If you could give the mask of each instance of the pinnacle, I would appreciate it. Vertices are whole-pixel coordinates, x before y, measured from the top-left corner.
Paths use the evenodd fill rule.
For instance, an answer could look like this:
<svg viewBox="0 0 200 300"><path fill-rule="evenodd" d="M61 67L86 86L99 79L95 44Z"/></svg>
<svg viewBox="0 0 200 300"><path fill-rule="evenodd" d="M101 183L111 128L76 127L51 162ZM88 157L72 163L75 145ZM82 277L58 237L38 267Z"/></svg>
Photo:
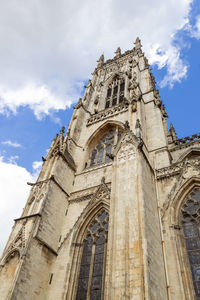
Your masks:
<svg viewBox="0 0 200 300"><path fill-rule="evenodd" d="M137 37L134 44L135 44L135 48L141 48L142 47L141 43L141 39L140 41L139 37Z"/></svg>
<svg viewBox="0 0 200 300"><path fill-rule="evenodd" d="M121 56L121 48L119 46L115 52L117 58Z"/></svg>

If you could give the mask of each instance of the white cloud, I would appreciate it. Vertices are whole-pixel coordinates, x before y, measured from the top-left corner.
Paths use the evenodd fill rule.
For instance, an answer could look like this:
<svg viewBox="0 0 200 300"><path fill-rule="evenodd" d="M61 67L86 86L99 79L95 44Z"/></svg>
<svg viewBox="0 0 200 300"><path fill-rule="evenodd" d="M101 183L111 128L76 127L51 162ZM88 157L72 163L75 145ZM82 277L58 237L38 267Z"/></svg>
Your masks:
<svg viewBox="0 0 200 300"><path fill-rule="evenodd" d="M32 165L33 170L32 177L34 182L36 181L39 175L43 162L41 161L34 161Z"/></svg>
<svg viewBox="0 0 200 300"><path fill-rule="evenodd" d="M200 15L196 16L196 22L194 26L188 26L188 30L190 33L191 37L193 37L197 39L200 39Z"/></svg>
<svg viewBox="0 0 200 300"><path fill-rule="evenodd" d="M29 106L34 112L37 118L40 119L45 115L49 114L51 110L55 110L64 109L72 103L72 98L68 98L68 100L64 99L64 97L59 97L59 95L52 93L50 89L46 86L37 86L32 83L24 86L24 87L14 90L0 88L0 96L1 100L0 105L0 113L4 113L9 114L10 111L16 113L17 108L20 106Z"/></svg>
<svg viewBox="0 0 200 300"><path fill-rule="evenodd" d="M32 175L24 168L12 163L7 163L3 161L3 157L0 157L0 193L1 197L0 206L0 218L1 222L0 231L1 240L0 245L0 256L5 244L8 239L9 233L13 224L13 219L21 216L21 214L30 190L30 186L25 183L32 180Z"/></svg>
<svg viewBox="0 0 200 300"><path fill-rule="evenodd" d="M95 66L96 61L103 51L107 58L113 57L115 49L120 45L123 51L133 47L133 42L137 36L141 37L145 51L152 64L158 63L159 67L167 66L168 72L162 84L172 85L186 76L187 68L180 57L180 49L172 44L178 30L182 29L188 22L191 0L179 0L177 6L177 1L171 0L154 0L150 2L146 0L137 1L103 0L99 2L91 0L79 1L66 1L60 0L54 1L22 0L18 6L17 1L6 1L2 4L0 14L1 21L0 36L1 45L0 52L0 63L1 67L0 80L0 112L5 114L11 112L16 113L18 107L28 105L39 119L55 110L62 109L77 101L83 86L83 81L89 77Z"/></svg>
<svg viewBox="0 0 200 300"><path fill-rule="evenodd" d="M0 218L1 222L0 231L1 240L0 245L0 257L4 248L9 236L13 223L13 219L20 217L22 210L25 205L30 191L30 187L26 182L35 182L39 174L42 165L42 161L34 161L32 165L33 172L31 173L24 168L16 164L15 160L19 157L10 157L6 163L4 157L0 155L0 193L1 197L0 206Z"/></svg>
<svg viewBox="0 0 200 300"><path fill-rule="evenodd" d="M19 158L19 156L17 155L13 156L10 156L8 160L9 163L12 164L17 164L16 160L20 159Z"/></svg>
<svg viewBox="0 0 200 300"><path fill-rule="evenodd" d="M20 147L22 147L22 145L16 142L13 142L9 140L1 142L1 144L10 146L15 148Z"/></svg>

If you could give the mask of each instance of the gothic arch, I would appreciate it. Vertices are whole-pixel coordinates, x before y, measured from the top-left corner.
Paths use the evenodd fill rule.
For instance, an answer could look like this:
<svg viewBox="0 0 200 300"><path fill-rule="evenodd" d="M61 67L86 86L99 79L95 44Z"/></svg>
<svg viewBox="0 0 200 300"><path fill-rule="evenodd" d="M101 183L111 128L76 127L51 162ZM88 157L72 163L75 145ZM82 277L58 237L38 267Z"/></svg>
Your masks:
<svg viewBox="0 0 200 300"><path fill-rule="evenodd" d="M11 250L7 253L6 253L1 262L1 266L4 266L8 261L9 263L9 261L13 256L17 254L19 257L20 259L21 255L21 252L19 248L14 248Z"/></svg>
<svg viewBox="0 0 200 300"><path fill-rule="evenodd" d="M123 77L125 79L124 73L122 72L115 72L109 76L105 81L106 85L105 85L107 89L108 86L113 80L116 76L118 76L122 78Z"/></svg>
<svg viewBox="0 0 200 300"><path fill-rule="evenodd" d="M65 300L72 299L76 299L76 295L79 275L81 261L82 257L82 253L84 244L84 240L86 239L87 230L93 223L95 219L102 211L106 211L109 215L109 209L110 191L107 186L103 181L97 190L93 197L85 208L77 221L75 225L74 232L72 239L72 244L70 252L71 261L70 266L69 275L70 273L66 297Z"/></svg>
<svg viewBox="0 0 200 300"><path fill-rule="evenodd" d="M196 147L191 147L193 148L188 149L181 154L180 157L174 162L177 163L183 161L185 159L190 157L194 155L194 156L196 155L197 157L197 154L200 158L200 148Z"/></svg>
<svg viewBox="0 0 200 300"><path fill-rule="evenodd" d="M164 223L168 218L169 222L169 228L171 228L172 240L175 240L175 244L177 260L180 272L180 279L182 282L185 293L185 297L189 300L196 299L193 282L191 270L191 266L186 246L186 242L182 224L181 219L181 212L184 204L188 196L196 190L199 189L200 191L200 178L192 177L184 183L178 191L174 196L171 202L171 204L165 218Z"/></svg>
<svg viewBox="0 0 200 300"><path fill-rule="evenodd" d="M110 159L106 159L109 157L106 157L107 153L107 152L111 154L112 150L113 151L114 147L118 142L124 131L124 126L122 122L112 121L107 121L95 130L88 140L85 147L86 151L85 152L85 164L83 168L89 167L93 165L96 165L113 161ZM93 152L95 148L96 150L96 159L94 163L92 163L92 150ZM102 152L102 160L98 160L97 155L98 157L101 150ZM112 140L107 136L105 135L113 135L113 140ZM107 139L110 139L109 142ZM98 147L98 143L100 143L99 145Z"/></svg>
<svg viewBox="0 0 200 300"><path fill-rule="evenodd" d="M181 185L181 187L176 191L174 195L171 199L168 204L169 210L168 214L166 216L170 217L170 219L169 220L171 225L174 224L179 224L179 216L182 203L189 193L191 193L194 188L199 187L200 189L200 178L196 177L191 177Z"/></svg>
<svg viewBox="0 0 200 300"><path fill-rule="evenodd" d="M101 135L101 133L103 133L106 129L107 128L110 126L119 126L123 131L124 129L124 124L120 121L106 120L108 121L106 121L93 132L87 141L84 148L87 150L89 146L90 145L92 140L97 136Z"/></svg>
<svg viewBox="0 0 200 300"><path fill-rule="evenodd" d="M0 282L5 284L6 282L7 289L6 291L4 284L0 285L0 294L2 299L8 299L9 296L12 290L14 280L15 280L16 273L18 269L20 258L20 253L19 249L15 248L16 249L13 249L5 256L3 260L3 264L0 267Z"/></svg>

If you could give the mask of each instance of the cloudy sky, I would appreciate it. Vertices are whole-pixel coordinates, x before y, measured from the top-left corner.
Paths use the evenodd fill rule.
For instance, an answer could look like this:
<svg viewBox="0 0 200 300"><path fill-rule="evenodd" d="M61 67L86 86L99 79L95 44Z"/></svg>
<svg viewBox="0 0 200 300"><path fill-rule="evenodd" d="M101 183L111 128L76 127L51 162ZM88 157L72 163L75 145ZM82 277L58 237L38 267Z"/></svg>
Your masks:
<svg viewBox="0 0 200 300"><path fill-rule="evenodd" d="M93 0L28 0L12 0L8 1L0 0L0 129L0 252L2 251L13 223L13 219L19 217L26 200L29 190L26 181L35 181L41 165L41 156L45 156L51 141L62 125L68 125L72 112L72 106L83 93L85 84L91 76L100 55L104 53L106 59L111 58L119 45L123 51L131 49L137 36L141 38L144 51L152 66L153 72L157 80L157 85L169 115L169 122L173 123L179 138L199 131L199 122L200 98L199 94L200 78L200 4L198 0L103 0L99 1Z"/></svg>

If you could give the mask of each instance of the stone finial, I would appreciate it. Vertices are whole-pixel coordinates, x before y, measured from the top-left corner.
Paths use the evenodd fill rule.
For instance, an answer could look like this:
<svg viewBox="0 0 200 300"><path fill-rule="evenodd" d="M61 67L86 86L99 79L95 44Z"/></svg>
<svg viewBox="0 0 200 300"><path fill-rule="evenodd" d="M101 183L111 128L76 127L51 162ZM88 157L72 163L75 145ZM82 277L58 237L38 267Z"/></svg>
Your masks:
<svg viewBox="0 0 200 300"><path fill-rule="evenodd" d="M124 124L124 128L127 130L131 129L130 128L130 126L128 120L126 120Z"/></svg>
<svg viewBox="0 0 200 300"><path fill-rule="evenodd" d="M104 184L105 182L105 177L104 175L101 179L101 183Z"/></svg>
<svg viewBox="0 0 200 300"><path fill-rule="evenodd" d="M170 123L170 129L169 130L171 134L173 141L176 140L177 140L177 138L175 130L171 122Z"/></svg>
<svg viewBox="0 0 200 300"><path fill-rule="evenodd" d="M116 56L115 54L115 57L118 58L121 56L121 50L119 46L115 52Z"/></svg>
<svg viewBox="0 0 200 300"><path fill-rule="evenodd" d="M163 103L161 106L161 111L164 118L168 118L168 115L165 110L165 106Z"/></svg>
<svg viewBox="0 0 200 300"><path fill-rule="evenodd" d="M63 134L65 130L65 126L62 126L61 130L60 131L60 135L64 135Z"/></svg>
<svg viewBox="0 0 200 300"><path fill-rule="evenodd" d="M137 130L137 128L141 129L141 126L139 118L138 120L137 118L135 127Z"/></svg>
<svg viewBox="0 0 200 300"><path fill-rule="evenodd" d="M141 129L142 131L140 120L138 119L137 118L135 127L136 131L136 136L139 138L141 138Z"/></svg>
<svg viewBox="0 0 200 300"><path fill-rule="evenodd" d="M135 43L135 48L138 49L142 47L141 43L141 39L140 41L139 37L137 37L135 42L134 45Z"/></svg>
<svg viewBox="0 0 200 300"><path fill-rule="evenodd" d="M101 67L103 65L104 61L104 55L102 54L97 62L98 64L97 63L97 68Z"/></svg>

